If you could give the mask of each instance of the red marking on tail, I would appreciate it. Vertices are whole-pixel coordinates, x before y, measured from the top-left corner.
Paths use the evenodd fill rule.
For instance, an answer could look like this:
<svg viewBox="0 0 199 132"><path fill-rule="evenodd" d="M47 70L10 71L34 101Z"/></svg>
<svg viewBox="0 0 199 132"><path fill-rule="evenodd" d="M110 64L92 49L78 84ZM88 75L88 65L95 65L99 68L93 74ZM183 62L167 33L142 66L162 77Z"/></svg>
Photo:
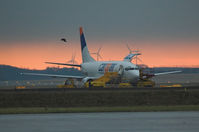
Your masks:
<svg viewBox="0 0 199 132"><path fill-rule="evenodd" d="M83 33L83 28L81 26L79 30L80 30L80 35L84 34Z"/></svg>

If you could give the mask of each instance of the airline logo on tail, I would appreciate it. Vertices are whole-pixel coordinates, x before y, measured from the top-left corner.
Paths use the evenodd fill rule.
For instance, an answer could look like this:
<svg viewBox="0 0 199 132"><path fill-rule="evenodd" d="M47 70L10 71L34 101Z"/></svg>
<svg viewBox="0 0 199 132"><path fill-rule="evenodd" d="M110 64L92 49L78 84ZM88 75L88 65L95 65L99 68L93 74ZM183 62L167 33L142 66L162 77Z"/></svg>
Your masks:
<svg viewBox="0 0 199 132"><path fill-rule="evenodd" d="M82 52L85 46L86 48L86 43L85 38L83 33L83 29L84 28L80 27L80 34L81 48Z"/></svg>
<svg viewBox="0 0 199 132"><path fill-rule="evenodd" d="M84 36L83 29L84 28L80 27L80 37L81 47L82 57L83 63L88 62L94 62L95 60L91 57L87 47L86 41Z"/></svg>

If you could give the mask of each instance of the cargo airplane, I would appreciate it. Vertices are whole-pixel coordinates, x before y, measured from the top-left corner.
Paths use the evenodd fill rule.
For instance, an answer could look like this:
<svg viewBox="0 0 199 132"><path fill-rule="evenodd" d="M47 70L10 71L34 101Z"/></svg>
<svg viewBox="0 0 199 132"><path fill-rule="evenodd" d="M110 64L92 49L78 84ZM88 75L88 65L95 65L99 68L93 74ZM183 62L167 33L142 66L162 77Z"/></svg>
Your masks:
<svg viewBox="0 0 199 132"><path fill-rule="evenodd" d="M61 75L47 74L27 73L23 73L21 74L30 75L35 75L44 76L61 78L74 79L81 79L81 85L83 86L86 82L91 81L92 81L101 77L107 72L117 72L120 76L122 80L125 80L125 82L134 83L138 82L141 78L140 70L138 66L130 62L136 55L140 55L138 54L133 54L131 53L126 56L122 61L97 61L92 57L91 56L88 50L85 38L82 27L81 26L79 30L80 32L81 54L82 54L82 64L79 65L75 64L58 63L54 62L47 62L45 63L52 64L69 66L80 67L83 74L83 76L79 76ZM179 71L174 71L170 72L166 72L153 74L148 74L142 75L142 77L144 76L149 78L150 77L156 76L158 75L174 73L181 72Z"/></svg>

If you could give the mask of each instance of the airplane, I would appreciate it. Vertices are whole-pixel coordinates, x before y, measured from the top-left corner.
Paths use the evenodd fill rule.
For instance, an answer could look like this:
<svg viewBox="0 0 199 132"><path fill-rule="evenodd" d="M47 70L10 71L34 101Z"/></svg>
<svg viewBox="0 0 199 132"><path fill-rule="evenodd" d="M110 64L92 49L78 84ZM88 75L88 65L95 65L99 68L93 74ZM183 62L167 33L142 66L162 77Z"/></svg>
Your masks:
<svg viewBox="0 0 199 132"><path fill-rule="evenodd" d="M130 53L121 61L97 61L92 57L91 56L89 52L85 38L82 27L81 26L79 30L80 34L81 52L82 58L82 62L80 65L76 64L59 63L53 62L46 62L44 63L51 64L62 65L69 66L78 67L80 68L82 73L83 73L83 76L79 76L61 75L48 74L30 73L23 73L21 74L28 75L35 75L53 77L63 78L72 79L79 79L81 80L81 84L82 86L87 82L92 81L101 77L107 72L117 72L124 81L131 83L135 83L139 81L141 77L139 76L141 76L139 67L135 64L131 63L132 59L137 55L139 54L135 53ZM143 75L147 77L146 78L152 77L158 75L168 74L180 72L182 71L173 71L171 72L167 72L151 74L145 74Z"/></svg>

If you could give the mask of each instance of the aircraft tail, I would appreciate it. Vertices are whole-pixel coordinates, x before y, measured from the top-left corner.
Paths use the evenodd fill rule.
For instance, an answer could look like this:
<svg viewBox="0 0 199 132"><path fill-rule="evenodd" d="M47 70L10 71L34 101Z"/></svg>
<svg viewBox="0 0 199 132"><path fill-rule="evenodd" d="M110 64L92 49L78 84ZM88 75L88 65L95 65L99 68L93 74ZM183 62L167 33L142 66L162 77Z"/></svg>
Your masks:
<svg viewBox="0 0 199 132"><path fill-rule="evenodd" d="M80 27L80 37L81 47L82 59L83 63L86 62L94 62L95 60L91 57L87 47L86 41L84 36L83 29L84 28Z"/></svg>

